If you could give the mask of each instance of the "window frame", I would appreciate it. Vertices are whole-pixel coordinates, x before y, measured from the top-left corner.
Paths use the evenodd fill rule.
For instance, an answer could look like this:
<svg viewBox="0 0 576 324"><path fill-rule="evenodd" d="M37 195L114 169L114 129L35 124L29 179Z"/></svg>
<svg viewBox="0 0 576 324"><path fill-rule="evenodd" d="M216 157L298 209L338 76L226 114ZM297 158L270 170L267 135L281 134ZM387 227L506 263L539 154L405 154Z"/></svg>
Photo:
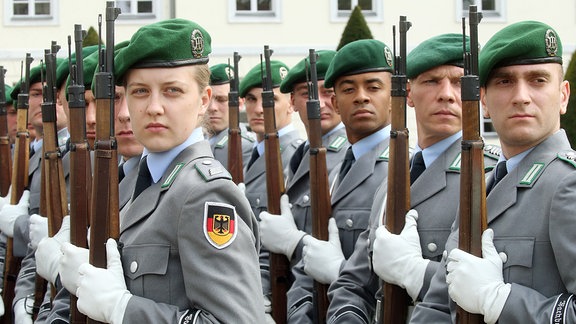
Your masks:
<svg viewBox="0 0 576 324"><path fill-rule="evenodd" d="M257 10L243 11L238 11L236 8L236 0L228 0L228 19L230 23L280 23L282 20L282 0L270 0L272 9L268 12L260 12L256 9ZM257 5L257 0L250 0L251 3L251 7Z"/></svg>
<svg viewBox="0 0 576 324"><path fill-rule="evenodd" d="M507 22L507 10L506 12L507 4L507 0L493 0L495 4L496 9L493 11L482 11L482 0L472 0L476 4L478 8L478 12L482 12L482 22ZM468 10L463 8L463 0L456 0L456 21L461 22L463 17L468 18Z"/></svg>
<svg viewBox="0 0 576 324"><path fill-rule="evenodd" d="M43 1L50 4L50 15L14 15L14 8L15 0L4 0L4 24L7 26L24 26L35 25L39 26L54 25L59 25L59 0L49 0ZM34 0L25 0L20 2L27 1L29 8L30 6L34 9Z"/></svg>
<svg viewBox="0 0 576 324"><path fill-rule="evenodd" d="M344 10L342 11L338 10L338 0L332 0L330 4L331 22L347 22L353 10L358 3L358 0L351 0L351 10ZM384 22L383 13L383 1L376 0L372 0L372 10L362 10L364 17L367 22Z"/></svg>
<svg viewBox="0 0 576 324"><path fill-rule="evenodd" d="M142 21L143 23L150 22L150 20L155 20L159 17L161 17L161 7L160 0L151 0L152 6L152 13L140 13L142 14L132 12L128 13L122 12L118 17L118 22L127 21L133 23L138 21ZM123 0L126 1L130 1L135 6L131 6L137 10L137 6L139 0ZM116 5L118 1L115 1Z"/></svg>

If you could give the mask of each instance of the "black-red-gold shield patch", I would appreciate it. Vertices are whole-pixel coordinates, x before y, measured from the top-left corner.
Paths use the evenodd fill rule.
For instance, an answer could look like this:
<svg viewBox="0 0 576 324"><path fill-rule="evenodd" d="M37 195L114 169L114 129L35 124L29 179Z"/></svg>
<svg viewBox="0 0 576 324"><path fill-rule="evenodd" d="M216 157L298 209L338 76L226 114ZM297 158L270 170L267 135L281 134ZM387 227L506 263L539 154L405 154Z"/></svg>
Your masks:
<svg viewBox="0 0 576 324"><path fill-rule="evenodd" d="M236 217L235 208L232 206L227 204L214 202L205 202L204 219L204 232L206 237L210 244L219 249L223 249L232 243L236 236Z"/></svg>

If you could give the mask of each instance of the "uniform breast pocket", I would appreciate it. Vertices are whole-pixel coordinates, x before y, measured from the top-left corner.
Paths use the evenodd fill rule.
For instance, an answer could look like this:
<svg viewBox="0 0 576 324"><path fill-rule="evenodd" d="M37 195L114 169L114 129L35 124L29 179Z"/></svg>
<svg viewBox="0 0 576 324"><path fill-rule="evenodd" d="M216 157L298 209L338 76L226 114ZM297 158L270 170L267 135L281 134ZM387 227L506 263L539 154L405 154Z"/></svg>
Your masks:
<svg viewBox="0 0 576 324"><path fill-rule="evenodd" d="M352 254L358 236L368 228L370 215L370 210L368 209L356 208L358 209L339 209L333 216L339 229L340 239L343 253L346 259Z"/></svg>
<svg viewBox="0 0 576 324"><path fill-rule="evenodd" d="M439 262L441 260L447 239L450 233L450 228L446 229L425 229L419 230L420 239L422 251L424 258Z"/></svg>
<svg viewBox="0 0 576 324"><path fill-rule="evenodd" d="M298 228L307 232L307 233L311 233L312 226L312 222L310 214L310 201L309 194L305 194L297 199L296 201L292 203L292 207L291 210L296 224Z"/></svg>
<svg viewBox="0 0 576 324"><path fill-rule="evenodd" d="M535 238L531 237L507 237L505 238L495 238L494 243L497 251L498 251L503 262L503 270L504 282L512 282L531 287L533 284L533 258L535 242Z"/></svg>
<svg viewBox="0 0 576 324"><path fill-rule="evenodd" d="M170 286L167 274L170 252L170 246L161 244L148 244L144 245L140 245L124 246L122 253L122 264L126 278L127 288L135 295L141 296L152 299L159 302L167 302L170 295Z"/></svg>

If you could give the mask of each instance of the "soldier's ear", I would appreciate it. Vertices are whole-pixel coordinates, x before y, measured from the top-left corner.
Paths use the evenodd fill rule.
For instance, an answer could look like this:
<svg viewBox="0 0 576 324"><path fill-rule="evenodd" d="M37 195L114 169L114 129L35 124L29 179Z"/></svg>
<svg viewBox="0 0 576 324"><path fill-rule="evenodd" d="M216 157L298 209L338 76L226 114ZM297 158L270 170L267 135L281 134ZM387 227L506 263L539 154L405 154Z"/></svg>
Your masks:
<svg viewBox="0 0 576 324"><path fill-rule="evenodd" d="M331 102L335 112L340 115L340 113L337 100L336 99L336 95L334 94L331 98Z"/></svg>
<svg viewBox="0 0 576 324"><path fill-rule="evenodd" d="M481 87L480 90L481 108L482 106L483 116L485 118L490 118L490 116L489 112L485 103L485 95L486 89L485 87Z"/></svg>

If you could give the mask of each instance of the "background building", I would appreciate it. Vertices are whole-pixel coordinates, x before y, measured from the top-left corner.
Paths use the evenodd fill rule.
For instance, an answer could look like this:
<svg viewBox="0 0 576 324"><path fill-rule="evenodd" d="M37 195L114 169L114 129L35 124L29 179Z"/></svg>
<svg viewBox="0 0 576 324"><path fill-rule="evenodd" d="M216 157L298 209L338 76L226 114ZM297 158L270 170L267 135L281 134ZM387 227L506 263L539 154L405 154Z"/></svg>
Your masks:
<svg viewBox="0 0 576 324"><path fill-rule="evenodd" d="M476 4L484 16L479 27L479 40L482 45L497 31L508 24L523 20L538 20L552 25L563 38L565 67L575 49L576 3L570 0L556 0L549 2L532 0L461 0L426 1L417 0L181 0L118 0L115 4L123 10L116 22L115 42L126 40L142 25L173 17L195 20L211 33L213 52L210 63L227 62L235 50L242 56L239 69L241 76L259 62L264 44L274 50L273 59L281 60L291 66L305 56L310 48L318 49L335 49L339 42L343 29L354 6L360 5L374 37L392 46L392 26L398 23L400 14L413 24L407 35L408 52L426 38L442 33L462 31L462 17L467 15L468 4ZM9 85L20 78L21 63L27 52L31 52L37 65L42 58L44 49L49 47L52 40L63 46L58 56L63 57L67 55L67 36L73 34L74 24L81 24L86 31L91 26L98 29L98 13L104 16L106 0L3 0L0 30L3 45L0 49L0 64L7 68L6 81ZM485 135L488 139L492 139L488 122ZM410 128L414 128L413 117L409 116Z"/></svg>

